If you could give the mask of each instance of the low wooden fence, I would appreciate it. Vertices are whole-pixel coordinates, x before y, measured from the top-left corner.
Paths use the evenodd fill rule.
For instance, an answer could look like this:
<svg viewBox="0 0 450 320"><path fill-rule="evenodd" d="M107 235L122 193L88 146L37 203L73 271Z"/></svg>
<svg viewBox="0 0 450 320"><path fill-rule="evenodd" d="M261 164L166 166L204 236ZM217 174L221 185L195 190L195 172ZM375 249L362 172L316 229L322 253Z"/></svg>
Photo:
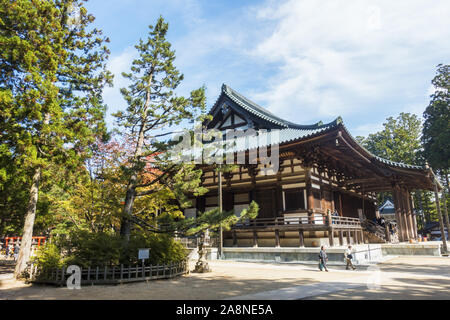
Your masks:
<svg viewBox="0 0 450 320"><path fill-rule="evenodd" d="M81 285L114 284L172 278L181 275L189 273L188 260L174 263L158 265L112 266L80 268L81 276ZM41 272L31 265L30 276L32 283L41 283L65 286L67 280L73 273L66 273L67 267L57 268Z"/></svg>

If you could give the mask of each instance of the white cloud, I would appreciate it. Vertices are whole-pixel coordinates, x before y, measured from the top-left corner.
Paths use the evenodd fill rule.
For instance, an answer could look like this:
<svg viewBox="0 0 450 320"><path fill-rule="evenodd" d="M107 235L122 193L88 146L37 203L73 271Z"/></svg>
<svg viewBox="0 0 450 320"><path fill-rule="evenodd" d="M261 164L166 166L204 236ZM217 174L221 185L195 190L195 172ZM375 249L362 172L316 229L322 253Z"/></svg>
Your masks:
<svg viewBox="0 0 450 320"><path fill-rule="evenodd" d="M380 112L389 115L402 111L402 106L411 104L415 100L415 111L419 110L418 104L428 102L423 97L423 87L428 85L431 79L425 77L434 71L435 65L450 55L450 5L449 1L400 0L396 1L328 0L317 1L313 0L292 0L281 3L269 2L258 10L255 16L269 23L276 23L273 30L252 52L254 58L281 65L276 72L268 80L266 87L254 96L281 116L293 118L304 123L317 118L325 118L371 112L375 105L379 105ZM401 101L396 110L386 110L386 104L394 104ZM302 111L293 114L293 109Z"/></svg>
<svg viewBox="0 0 450 320"><path fill-rule="evenodd" d="M207 4L196 0L167 2L157 1L154 10L170 8L171 15L180 19L170 21L169 39L176 51L177 57L175 64L186 77L177 93L186 95L192 90L206 83L208 104L213 104L224 82L278 115L294 122L308 124L319 120L330 121L339 115L343 116L353 135L366 135L379 129L387 116L395 116L400 112L409 110L420 115L428 103L431 90L430 83L438 63L447 63L450 56L450 2L446 0L398 0L394 1L382 0L291 0L281 1L271 0L249 7L245 5L238 8L215 3ZM110 68L116 76L114 89L105 89L105 100L110 108L109 113L127 107L118 89L128 84L119 73L128 70L135 53L135 48L131 46L111 57ZM223 10L211 12L218 6Z"/></svg>
<svg viewBox="0 0 450 320"><path fill-rule="evenodd" d="M351 133L354 137L359 136L367 137L370 134L378 132L382 130L383 130L383 124L381 123L368 123L361 125L357 126L353 129Z"/></svg>
<svg viewBox="0 0 450 320"><path fill-rule="evenodd" d="M129 72L131 65L132 61L137 57L137 53L134 47L125 48L120 54L110 57L107 68L113 75L114 73L113 87L107 87L104 89L103 96L104 100L108 107L107 123L112 124L114 119L111 117L111 113L117 112L119 110L125 110L127 106L125 101L120 93L120 89L128 86L129 84L128 80L121 76L122 72Z"/></svg>

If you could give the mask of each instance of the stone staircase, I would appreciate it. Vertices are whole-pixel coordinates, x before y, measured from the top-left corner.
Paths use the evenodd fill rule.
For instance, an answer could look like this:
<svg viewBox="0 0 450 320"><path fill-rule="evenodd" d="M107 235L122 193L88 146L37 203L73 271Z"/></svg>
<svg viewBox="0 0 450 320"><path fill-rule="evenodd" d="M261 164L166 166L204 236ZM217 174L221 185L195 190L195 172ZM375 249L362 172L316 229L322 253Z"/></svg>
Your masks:
<svg viewBox="0 0 450 320"><path fill-rule="evenodd" d="M363 227L366 238L369 240L369 243L385 243L387 242L385 230L383 227L367 219L366 219L361 222L362 227Z"/></svg>
<svg viewBox="0 0 450 320"><path fill-rule="evenodd" d="M380 237L376 234L365 230L364 233L365 238L369 240L367 241L370 243L386 243L386 242L385 238L382 238Z"/></svg>

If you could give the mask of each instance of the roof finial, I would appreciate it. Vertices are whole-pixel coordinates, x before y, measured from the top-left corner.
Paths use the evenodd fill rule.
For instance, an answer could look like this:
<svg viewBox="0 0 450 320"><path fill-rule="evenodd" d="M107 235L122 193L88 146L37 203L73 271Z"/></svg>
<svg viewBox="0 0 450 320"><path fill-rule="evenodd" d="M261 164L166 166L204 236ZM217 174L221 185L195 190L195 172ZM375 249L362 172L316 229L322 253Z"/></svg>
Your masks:
<svg viewBox="0 0 450 320"><path fill-rule="evenodd" d="M228 91L228 87L224 82L222 85L222 88L221 88L223 92Z"/></svg>

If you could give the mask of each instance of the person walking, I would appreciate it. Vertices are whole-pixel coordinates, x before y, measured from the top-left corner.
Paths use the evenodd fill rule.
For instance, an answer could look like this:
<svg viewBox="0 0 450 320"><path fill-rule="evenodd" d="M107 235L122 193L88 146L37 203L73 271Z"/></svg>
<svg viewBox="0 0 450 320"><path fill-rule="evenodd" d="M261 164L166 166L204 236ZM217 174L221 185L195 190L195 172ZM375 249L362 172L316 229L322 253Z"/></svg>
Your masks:
<svg viewBox="0 0 450 320"><path fill-rule="evenodd" d="M326 272L328 272L327 265L328 258L325 250L325 246L321 246L321 249L319 253L319 267L320 271L323 271L324 268Z"/></svg>
<svg viewBox="0 0 450 320"><path fill-rule="evenodd" d="M8 256L9 258L13 257L13 251L14 249L11 243L8 248Z"/></svg>
<svg viewBox="0 0 450 320"><path fill-rule="evenodd" d="M352 250L352 246L349 245L344 254L346 262L346 270L349 270L350 266L353 270L357 269L355 268L352 262L353 257Z"/></svg>
<svg viewBox="0 0 450 320"><path fill-rule="evenodd" d="M17 261L19 254L19 252L20 248L18 243L16 243L14 247L14 261Z"/></svg>

